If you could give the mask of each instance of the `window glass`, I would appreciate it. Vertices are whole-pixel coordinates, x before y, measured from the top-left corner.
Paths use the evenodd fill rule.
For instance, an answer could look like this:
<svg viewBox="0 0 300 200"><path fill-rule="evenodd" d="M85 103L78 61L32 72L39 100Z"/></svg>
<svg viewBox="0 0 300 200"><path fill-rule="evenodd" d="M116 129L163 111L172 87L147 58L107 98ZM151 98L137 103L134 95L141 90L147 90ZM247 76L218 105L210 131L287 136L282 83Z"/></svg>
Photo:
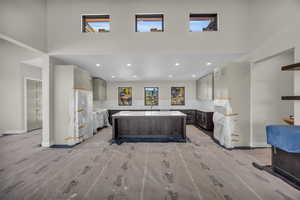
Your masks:
<svg viewBox="0 0 300 200"><path fill-rule="evenodd" d="M136 15L136 32L162 32L164 31L164 27L163 16L162 14L145 14L141 15Z"/></svg>
<svg viewBox="0 0 300 200"><path fill-rule="evenodd" d="M83 16L82 17L82 32L109 32L110 30L110 16L108 15L85 15Z"/></svg>
<svg viewBox="0 0 300 200"><path fill-rule="evenodd" d="M217 19L217 14L190 14L190 18L189 23L190 32L199 32L212 31L216 31L218 30Z"/></svg>

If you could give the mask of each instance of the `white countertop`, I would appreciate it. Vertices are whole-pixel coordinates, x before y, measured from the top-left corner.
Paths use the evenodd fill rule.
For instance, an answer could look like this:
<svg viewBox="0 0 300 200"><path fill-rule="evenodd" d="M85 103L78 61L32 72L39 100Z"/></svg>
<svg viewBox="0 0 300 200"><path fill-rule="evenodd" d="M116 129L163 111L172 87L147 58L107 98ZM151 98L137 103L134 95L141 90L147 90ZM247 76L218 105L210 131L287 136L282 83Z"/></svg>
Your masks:
<svg viewBox="0 0 300 200"><path fill-rule="evenodd" d="M187 115L179 111L122 111L117 113L111 116L114 117L122 117L131 116L135 116L139 117L139 116L143 117L152 116L181 116L183 117Z"/></svg>

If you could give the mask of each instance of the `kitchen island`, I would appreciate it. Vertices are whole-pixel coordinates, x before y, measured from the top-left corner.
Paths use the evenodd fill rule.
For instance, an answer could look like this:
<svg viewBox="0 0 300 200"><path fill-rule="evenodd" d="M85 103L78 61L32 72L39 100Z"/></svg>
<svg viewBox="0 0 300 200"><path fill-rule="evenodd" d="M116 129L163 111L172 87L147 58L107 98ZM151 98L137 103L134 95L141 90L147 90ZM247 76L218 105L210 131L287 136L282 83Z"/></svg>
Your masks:
<svg viewBox="0 0 300 200"><path fill-rule="evenodd" d="M186 114L178 111L122 111L112 115L112 124L113 128L112 135L112 142L122 142L124 141L135 142L186 142Z"/></svg>

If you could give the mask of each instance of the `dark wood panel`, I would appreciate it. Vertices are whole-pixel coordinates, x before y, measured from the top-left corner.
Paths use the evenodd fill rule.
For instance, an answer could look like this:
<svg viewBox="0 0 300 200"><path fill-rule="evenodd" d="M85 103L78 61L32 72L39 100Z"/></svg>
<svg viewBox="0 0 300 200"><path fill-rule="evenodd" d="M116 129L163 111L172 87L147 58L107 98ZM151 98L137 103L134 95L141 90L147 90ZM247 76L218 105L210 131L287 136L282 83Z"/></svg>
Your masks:
<svg viewBox="0 0 300 200"><path fill-rule="evenodd" d="M300 100L300 96L282 96L281 99L284 100Z"/></svg>
<svg viewBox="0 0 300 200"><path fill-rule="evenodd" d="M196 110L177 110L187 115L186 123L189 124L194 124L195 122L195 118Z"/></svg>
<svg viewBox="0 0 300 200"><path fill-rule="evenodd" d="M185 121L185 117L166 116L142 117L135 117L130 116L126 117L112 117L113 123L113 139L117 140L123 138L178 138L185 139L185 128L186 130Z"/></svg>
<svg viewBox="0 0 300 200"><path fill-rule="evenodd" d="M293 71L300 70L300 63L296 63L294 64L283 66L282 65L282 69L281 67L282 71Z"/></svg>

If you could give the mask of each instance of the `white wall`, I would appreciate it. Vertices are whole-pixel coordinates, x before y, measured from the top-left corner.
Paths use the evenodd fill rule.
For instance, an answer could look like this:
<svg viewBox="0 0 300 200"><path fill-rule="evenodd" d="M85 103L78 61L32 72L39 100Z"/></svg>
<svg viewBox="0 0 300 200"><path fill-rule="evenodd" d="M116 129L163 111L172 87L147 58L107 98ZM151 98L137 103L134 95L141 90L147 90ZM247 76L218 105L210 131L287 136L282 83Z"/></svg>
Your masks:
<svg viewBox="0 0 300 200"><path fill-rule="evenodd" d="M280 96L287 96L292 95L294 90L293 87L294 82L293 73L285 71L281 71L281 65L287 65L293 63L294 57L294 51L288 51L270 58L254 63L252 67L251 74L251 87L252 125L252 145L260 147L261 146L266 146L266 126L269 125L280 124L287 125L282 119L283 117L287 117L294 114L294 106L292 101L282 101Z"/></svg>
<svg viewBox="0 0 300 200"><path fill-rule="evenodd" d="M294 62L300 62L300 42L299 38L300 30L300 0L287 0L283 1L279 0L253 0L254 3L250 3L250 13L253 17L251 23L253 27L252 30L254 30L251 39L254 47L257 47L247 55L244 59L254 62L268 58L281 53L290 49L294 49L295 53ZM300 126L300 101L295 101L294 104L295 124ZM300 73L295 71L294 95L300 95L300 85L298 81L300 78Z"/></svg>
<svg viewBox="0 0 300 200"><path fill-rule="evenodd" d="M54 113L55 107L55 99L54 90L55 84L54 73L54 69L56 65L61 65L65 64L64 62L56 58L49 56L44 56L43 61L44 61L43 65L44 65L42 73L43 73L43 131L42 142L42 146L47 147L51 146L55 142L54 127L54 122L55 116L54 118L55 111Z"/></svg>
<svg viewBox="0 0 300 200"><path fill-rule="evenodd" d="M74 85L74 66L68 65L56 65L53 70L54 74L54 105L53 109L54 113L54 126L53 131L54 137L53 144L60 144L69 143L63 138L70 137L75 133L74 116L71 114L74 114L74 95L73 91ZM73 108L73 113L72 111Z"/></svg>
<svg viewBox="0 0 300 200"><path fill-rule="evenodd" d="M107 82L107 100L103 102L98 101L94 103L96 107L102 108L106 108L113 109L111 108L120 109L140 109L151 108L148 106L144 106L144 87L159 87L159 106L155 106L152 108L169 109L191 108L193 109L200 108L200 103L196 99L196 81L166 81L144 82L139 81L135 82ZM185 100L186 106L171 106L171 86L185 87ZM132 87L133 98L132 106L118 106L118 87Z"/></svg>
<svg viewBox="0 0 300 200"><path fill-rule="evenodd" d="M42 51L46 50L46 0L0 0L0 34L2 34L37 49Z"/></svg>
<svg viewBox="0 0 300 200"><path fill-rule="evenodd" d="M249 25L252 27L250 31L251 31L251 43L253 48L256 48L260 46L268 40L269 40L276 35L291 30L292 27L297 27L296 23L299 23L300 13L300 0L250 0L249 4L251 20ZM275 44L280 44L282 41L276 41Z"/></svg>
<svg viewBox="0 0 300 200"><path fill-rule="evenodd" d="M248 51L249 41L248 42L250 28L248 21L248 13L249 9L248 0L187 0L183 1L175 0L132 0L114 1L104 0L100 1L90 0L47 0L47 22L48 48L51 53L56 54L60 53L65 54L85 54L90 53L94 54L133 53L150 52L154 52L158 53L162 52L175 53L181 52L228 53L239 53ZM161 33L135 33L135 13L163 13L165 21L165 32ZM189 13L212 13L219 13L219 32L204 32L190 33L188 25L189 17ZM111 33L81 33L81 14L111 14Z"/></svg>
<svg viewBox="0 0 300 200"><path fill-rule="evenodd" d="M294 72L294 95L299 95L300 93L300 72L298 71L296 72ZM294 111L295 121L295 125L300 125L300 101L295 101L294 104ZM299 59L299 63L300 61L300 55L298 57Z"/></svg>
<svg viewBox="0 0 300 200"><path fill-rule="evenodd" d="M25 128L24 117L24 78L28 77L40 79L41 77L41 71L39 68L20 63L25 60L34 58L39 55L23 49L3 40L0 39L0 92L1 96L0 101L0 130L3 130L7 132L23 132Z"/></svg>
<svg viewBox="0 0 300 200"><path fill-rule="evenodd" d="M214 97L217 105L224 105L228 104L226 111L221 113L228 114L237 114L237 116L231 117L235 125L233 132L234 135L238 135L238 141L233 145L238 146L250 146L250 82L250 62L236 62L234 63L229 63L225 65L219 70L215 70L214 85Z"/></svg>

